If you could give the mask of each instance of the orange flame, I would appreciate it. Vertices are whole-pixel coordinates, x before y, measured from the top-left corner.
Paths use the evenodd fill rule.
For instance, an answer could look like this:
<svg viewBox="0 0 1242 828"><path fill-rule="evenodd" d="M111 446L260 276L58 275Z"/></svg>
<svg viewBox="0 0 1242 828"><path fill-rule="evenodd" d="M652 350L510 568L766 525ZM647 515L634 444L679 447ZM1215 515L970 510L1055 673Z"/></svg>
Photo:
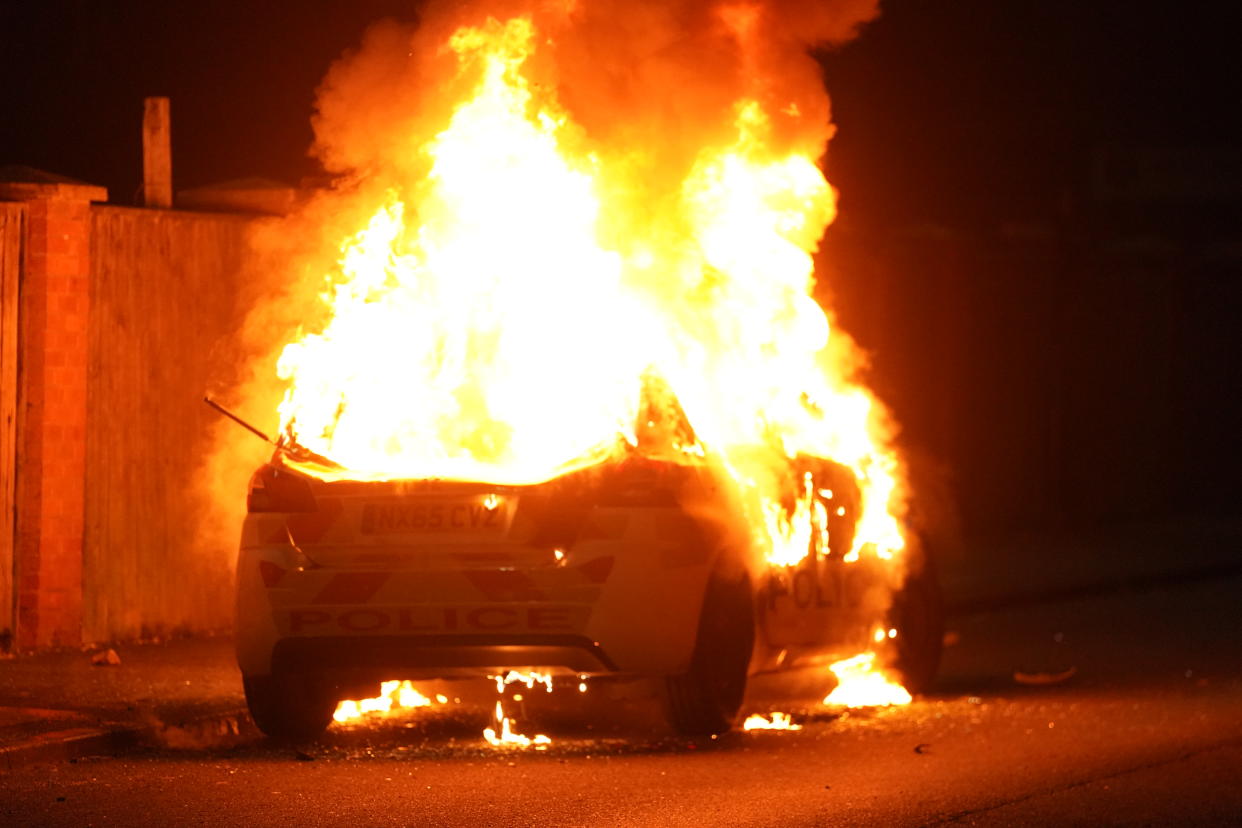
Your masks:
<svg viewBox="0 0 1242 828"><path fill-rule="evenodd" d="M654 376L685 413L696 437L671 446L686 455L708 456L731 476L759 549L774 564L793 565L828 540L826 508L814 497L816 480L793 470L798 456L829 458L852 469L862 491L857 530L846 561L867 553L890 559L902 549L899 462L885 443L884 417L870 393L849 381L850 343L830 333L829 317L810 295L814 282L812 253L835 214L835 196L815 161L823 143L794 146L777 138L773 118L796 121L804 117L794 101L774 106L757 96L737 98L726 137L701 147L678 181L648 185L642 159L595 141L560 102L555 85L533 82L531 63L545 42L529 15L458 27L446 43L456 67L453 89L465 90L432 136L407 148L426 163L426 175L413 183L398 177L358 222L324 288L327 324L284 348L277 369L289 386L280 410L285 435L342 466L348 478L445 478L531 484L637 448L636 415ZM725 19L740 43L753 36L757 12Z"/></svg>
<svg viewBox="0 0 1242 828"><path fill-rule="evenodd" d="M496 682L497 692L503 694L508 686L512 684L522 684L528 689L533 689L536 684L540 684L549 693L553 691L552 674L533 670L528 672L510 670L502 676L498 675L489 677Z"/></svg>
<svg viewBox="0 0 1242 828"><path fill-rule="evenodd" d="M905 705L912 701L911 695L897 682L889 678L880 670L875 667L875 653L868 651L851 658L836 662L829 667L836 676L839 683L822 702L827 705L839 705L851 708L881 706Z"/></svg>
<svg viewBox="0 0 1242 828"><path fill-rule="evenodd" d="M547 736L542 734L529 737L517 732L513 729L513 721L504 712L501 702L497 700L494 713L499 732L496 728L490 727L486 728L483 734L486 741L493 747L533 747L537 750L545 750L552 740Z"/></svg>
<svg viewBox="0 0 1242 828"><path fill-rule="evenodd" d="M410 681L391 680L382 682L379 696L360 700L343 700L339 702L333 716L334 721L341 723L357 720L369 714L384 714L396 709L407 709L430 706L433 701L414 688ZM437 696L437 701L444 703L448 700L442 696Z"/></svg>
<svg viewBox="0 0 1242 828"><path fill-rule="evenodd" d="M793 723L790 715L782 712L772 712L769 718L757 713L748 716L743 725L744 730L772 730L793 731L802 730L802 725Z"/></svg>
<svg viewBox="0 0 1242 828"><path fill-rule="evenodd" d="M505 714L502 701L497 699L494 712L495 727L484 728L483 737L493 747L533 747L537 750L545 750L552 740L546 735L538 734L531 738L515 731L514 721ZM510 670L503 675L496 675L489 677L496 682L497 693L503 696L510 685L521 685L533 690L536 684L541 685L550 694L553 690L552 677L550 673L535 670L527 671ZM516 692L513 697L515 701L522 701L522 696Z"/></svg>

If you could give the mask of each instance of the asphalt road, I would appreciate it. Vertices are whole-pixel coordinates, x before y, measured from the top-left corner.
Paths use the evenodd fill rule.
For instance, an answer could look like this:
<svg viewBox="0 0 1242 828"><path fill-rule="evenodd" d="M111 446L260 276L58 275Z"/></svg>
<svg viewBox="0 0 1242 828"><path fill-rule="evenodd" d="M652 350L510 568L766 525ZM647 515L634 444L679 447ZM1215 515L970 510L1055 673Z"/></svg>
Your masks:
<svg viewBox="0 0 1242 828"><path fill-rule="evenodd" d="M491 749L477 736L482 723L467 713L418 713L383 724L333 730L321 743L299 750L271 745L252 733L206 744L188 733L168 746L127 756L21 768L0 777L0 825L23 825L805 825L1242 824L1242 661L1238 625L1242 581L1237 578L962 617L949 624L958 641L947 650L938 690L908 707L845 715L804 705L802 731L737 733L699 743L663 735L646 721L642 698L618 706L614 727L588 731L553 721L547 751ZM1057 685L1020 685L1013 673L1056 674L1073 667L1077 673Z"/></svg>

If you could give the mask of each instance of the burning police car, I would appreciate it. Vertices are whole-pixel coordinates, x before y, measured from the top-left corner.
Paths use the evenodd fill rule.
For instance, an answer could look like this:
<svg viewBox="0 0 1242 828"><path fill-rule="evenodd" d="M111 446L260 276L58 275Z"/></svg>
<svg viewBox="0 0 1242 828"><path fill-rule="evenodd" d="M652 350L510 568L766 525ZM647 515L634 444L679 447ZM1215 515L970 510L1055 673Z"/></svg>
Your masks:
<svg viewBox="0 0 1242 828"><path fill-rule="evenodd" d="M934 672L940 634L932 568L902 519L907 499L893 425L882 404L858 380L865 358L814 297L816 256L837 201L819 163L832 131L819 66L807 54L767 59L795 46L767 12L724 13L686 42L707 51L653 62L620 87L582 59L602 46L588 15L536 3L525 11L445 3L446 16L416 32L396 57L411 70L373 78L371 58L346 57L331 70L316 146L339 181L271 236L291 279L256 316L264 330L289 329L274 370L283 386L280 451L253 476L238 568L238 656L253 717L271 735L311 735L327 725L337 698L369 694L382 679L486 676L523 668L579 676L651 676L663 681L670 721L684 733L716 732L731 725L751 679L808 669L824 677L846 655L891 664L915 690ZM697 66L703 99L688 109L682 69Z"/></svg>
<svg viewBox="0 0 1242 828"><path fill-rule="evenodd" d="M913 691L927 685L936 669L941 636L938 595L929 564L915 548L898 584L888 561L850 558L859 492L849 469L824 461L801 461L800 470L828 522L809 534L807 553L796 565L770 564L757 554L729 482L709 459L633 449L628 455L528 486L449 480L353 480L321 459L280 451L252 477L237 572L237 654L249 707L257 726L272 737L310 738L327 727L339 699L366 695L382 680L485 677L516 669L570 676L662 677L669 722L683 734L719 733L734 724L749 677L811 669L823 675L836 660L881 645L899 678Z"/></svg>

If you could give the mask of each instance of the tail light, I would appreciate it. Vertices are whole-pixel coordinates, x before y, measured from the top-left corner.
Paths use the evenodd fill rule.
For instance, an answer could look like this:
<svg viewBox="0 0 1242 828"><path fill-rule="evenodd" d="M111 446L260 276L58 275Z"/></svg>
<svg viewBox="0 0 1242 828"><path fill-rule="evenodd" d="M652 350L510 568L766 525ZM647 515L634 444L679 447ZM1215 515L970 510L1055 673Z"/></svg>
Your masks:
<svg viewBox="0 0 1242 828"><path fill-rule="evenodd" d="M247 501L248 511L252 513L273 512L316 512L317 506L309 482L305 477L271 465L265 465L256 472L251 480Z"/></svg>

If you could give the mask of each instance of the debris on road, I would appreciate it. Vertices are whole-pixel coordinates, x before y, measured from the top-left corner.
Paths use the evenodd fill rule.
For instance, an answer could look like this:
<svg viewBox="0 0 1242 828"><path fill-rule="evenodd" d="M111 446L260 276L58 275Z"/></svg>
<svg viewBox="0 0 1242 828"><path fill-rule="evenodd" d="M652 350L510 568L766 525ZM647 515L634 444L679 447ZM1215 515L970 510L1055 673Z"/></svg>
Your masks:
<svg viewBox="0 0 1242 828"><path fill-rule="evenodd" d="M121 664L121 659L114 649L110 648L95 654L91 658L91 664L94 666L117 666Z"/></svg>
<svg viewBox="0 0 1242 828"><path fill-rule="evenodd" d="M1013 678L1017 683L1027 685L1049 685L1058 684L1066 681L1076 674L1077 668L1071 667L1061 672L1034 672L1014 671Z"/></svg>

